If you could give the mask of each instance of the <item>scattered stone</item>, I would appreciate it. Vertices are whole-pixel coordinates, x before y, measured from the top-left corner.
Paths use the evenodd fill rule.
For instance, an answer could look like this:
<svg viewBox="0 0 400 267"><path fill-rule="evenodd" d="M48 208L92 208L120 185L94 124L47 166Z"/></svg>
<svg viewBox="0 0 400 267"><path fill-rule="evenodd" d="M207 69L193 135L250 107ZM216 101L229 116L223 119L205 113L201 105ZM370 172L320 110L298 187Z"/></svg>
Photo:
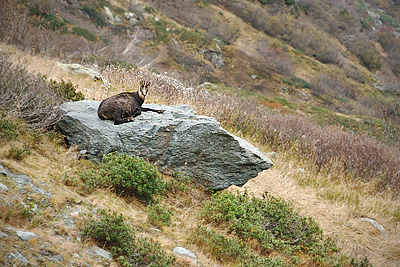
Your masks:
<svg viewBox="0 0 400 267"><path fill-rule="evenodd" d="M0 191L8 191L9 190L7 186L2 183L0 183Z"/></svg>
<svg viewBox="0 0 400 267"><path fill-rule="evenodd" d="M8 234L1 232L0 233L0 238L5 238L9 236Z"/></svg>
<svg viewBox="0 0 400 267"><path fill-rule="evenodd" d="M63 260L63 256L60 254L59 254L55 256L55 259L60 262L64 261Z"/></svg>
<svg viewBox="0 0 400 267"><path fill-rule="evenodd" d="M66 102L61 107L65 113L58 125L61 132L66 136L69 143L79 145L81 149L86 149L89 157L101 159L103 155L115 151L141 157L156 164L161 172L169 175L179 173L213 189L217 190L226 188L233 184L240 186L244 184L249 180L257 176L259 172L270 168L273 164L267 156L248 142L225 131L214 118L196 115L194 111L187 105L175 106L167 106L151 104L143 105L147 107L166 110L163 114L152 112L144 112L132 122L114 126L113 121L98 119L97 112L100 101L85 100L76 102Z"/></svg>
<svg viewBox="0 0 400 267"><path fill-rule="evenodd" d="M138 22L138 17L135 13L131 12L126 12L124 13L125 17L128 21L132 27L137 25L139 21Z"/></svg>
<svg viewBox="0 0 400 267"><path fill-rule="evenodd" d="M26 232L18 230L17 229L16 233L22 240L27 241L28 241L33 238L37 237L37 235L35 233L31 232Z"/></svg>
<svg viewBox="0 0 400 267"><path fill-rule="evenodd" d="M374 220L373 219L365 218L361 218L361 221L365 221L368 222L374 227L379 230L382 235L386 237L388 237L389 236L387 232L383 226Z"/></svg>
<svg viewBox="0 0 400 267"><path fill-rule="evenodd" d="M98 81L104 84L104 85L107 89L111 88L111 84L106 80L103 77L100 73L92 69L88 68L76 63L72 64L64 64L60 62L57 62L57 66L58 66L62 69L67 71L73 74L77 74L86 75L90 77L95 81Z"/></svg>
<svg viewBox="0 0 400 267"><path fill-rule="evenodd" d="M38 193L44 195L44 196L49 198L52 194L49 192L33 184L32 178L28 176L24 175L14 174L7 170L4 166L0 164L0 172L5 175L13 179L13 180L19 188L19 190L23 193L25 193L26 189L30 189L33 193Z"/></svg>
<svg viewBox="0 0 400 267"><path fill-rule="evenodd" d="M304 173L305 171L305 169L301 168L300 167L298 171Z"/></svg>
<svg viewBox="0 0 400 267"><path fill-rule="evenodd" d="M224 65L225 65L224 58L222 51L223 50L217 49L219 50L211 48L209 51L205 52L205 56L207 60L208 60L218 69Z"/></svg>
<svg viewBox="0 0 400 267"><path fill-rule="evenodd" d="M112 256L111 253L105 250L100 248L101 247L93 246L91 250L91 252L106 259L111 261L112 260Z"/></svg>
<svg viewBox="0 0 400 267"><path fill-rule="evenodd" d="M173 253L174 253L181 256L190 258L191 259L195 262L193 263L197 263L197 258L195 254L189 250L185 248L181 247L176 247L173 249Z"/></svg>
<svg viewBox="0 0 400 267"><path fill-rule="evenodd" d="M116 15L113 14L111 10L107 7L104 7L105 12L108 18L108 22L112 25L114 25L118 23L122 23L121 19Z"/></svg>
<svg viewBox="0 0 400 267"><path fill-rule="evenodd" d="M9 259L13 258L19 261L25 266L29 265L30 264L29 262L20 252L16 251L14 252L16 253L10 252L8 258L9 256ZM16 265L12 265L15 266L19 266L18 264L14 264Z"/></svg>

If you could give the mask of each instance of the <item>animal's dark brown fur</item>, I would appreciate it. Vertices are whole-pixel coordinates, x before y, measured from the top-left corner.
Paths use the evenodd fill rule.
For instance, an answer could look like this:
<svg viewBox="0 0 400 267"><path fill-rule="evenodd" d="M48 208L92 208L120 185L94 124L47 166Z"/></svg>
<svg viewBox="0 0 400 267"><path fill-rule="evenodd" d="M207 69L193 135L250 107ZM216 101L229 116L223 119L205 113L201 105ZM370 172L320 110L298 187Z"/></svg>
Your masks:
<svg viewBox="0 0 400 267"><path fill-rule="evenodd" d="M150 82L142 81L138 92L126 92L115 95L108 98L102 101L98 109L98 115L100 119L105 120L113 120L115 125L133 121L135 117L140 115L142 111L151 111L163 114L164 110L156 110L142 107L143 103L148 91L148 87L150 86Z"/></svg>

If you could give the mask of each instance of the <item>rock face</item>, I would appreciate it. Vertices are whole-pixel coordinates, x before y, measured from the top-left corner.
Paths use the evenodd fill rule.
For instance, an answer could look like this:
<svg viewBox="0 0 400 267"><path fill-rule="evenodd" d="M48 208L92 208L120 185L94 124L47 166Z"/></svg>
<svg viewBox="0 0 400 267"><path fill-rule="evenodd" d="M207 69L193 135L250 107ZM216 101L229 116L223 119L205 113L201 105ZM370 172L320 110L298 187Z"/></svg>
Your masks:
<svg viewBox="0 0 400 267"><path fill-rule="evenodd" d="M270 168L273 164L264 154L246 141L231 134L224 130L214 118L195 115L194 111L188 106L165 106L150 104L144 106L156 109L164 109L165 113L144 112L132 122L114 126L113 121L102 121L97 116L97 109L100 102L96 101L84 100L84 101L64 103L62 109L66 112L58 124L60 131L65 134L70 144L75 144L88 151L90 157L101 158L103 154L111 152L125 153L143 158L156 164L161 172L168 174L180 173L184 176L188 176L213 189L223 189L233 185L242 185L262 171Z"/></svg>

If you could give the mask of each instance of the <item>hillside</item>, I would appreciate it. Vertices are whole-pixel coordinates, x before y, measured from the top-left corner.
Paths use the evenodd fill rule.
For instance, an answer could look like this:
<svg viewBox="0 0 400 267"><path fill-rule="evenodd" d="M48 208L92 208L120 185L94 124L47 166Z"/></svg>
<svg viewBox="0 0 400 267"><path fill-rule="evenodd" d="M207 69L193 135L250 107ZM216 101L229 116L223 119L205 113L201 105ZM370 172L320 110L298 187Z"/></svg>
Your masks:
<svg viewBox="0 0 400 267"><path fill-rule="evenodd" d="M395 1L319 1L309 0L287 1L232 1L216 0L144 1L6 0L0 10L0 144L1 183L0 192L0 264L7 266L31 265L37 266L147 266L151 262L157 266L399 266L400 120L400 5ZM54 127L60 115L59 103L85 98L98 100L137 87L143 78L154 84L148 102L170 105L188 103L198 114L213 116L228 130L250 142L272 157L274 167L250 181L242 188L230 188L214 194L178 175L162 176L147 162L143 168L155 177L154 189L147 200L135 188L130 195L113 186L112 176L107 170L107 164L116 164L116 159L108 155L110 161L95 164L82 158L78 148L69 146ZM104 81L95 81L88 76L72 74L62 68L60 62L81 64L100 73ZM196 254L198 263L172 253L176 246L186 247ZM96 254L97 246L113 252L113 259ZM36 233L35 237L23 241L16 230ZM372 220L385 227L382 232L372 224ZM31 178L16 178L12 173L27 175Z"/></svg>

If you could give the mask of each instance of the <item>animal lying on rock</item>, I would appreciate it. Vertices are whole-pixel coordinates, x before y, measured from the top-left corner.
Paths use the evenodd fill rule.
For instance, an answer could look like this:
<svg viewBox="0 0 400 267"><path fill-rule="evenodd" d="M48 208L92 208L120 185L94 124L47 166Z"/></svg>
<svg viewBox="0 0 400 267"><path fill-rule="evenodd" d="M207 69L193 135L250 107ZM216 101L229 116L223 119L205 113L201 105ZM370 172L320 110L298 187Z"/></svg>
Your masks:
<svg viewBox="0 0 400 267"><path fill-rule="evenodd" d="M100 119L105 120L113 120L115 125L134 121L134 117L141 115L142 110L143 112L150 111L160 113L164 113L164 110L157 110L149 108L141 107L149 91L150 81L141 81L139 89L137 92L124 92L110 97L102 101L100 104L97 112Z"/></svg>

